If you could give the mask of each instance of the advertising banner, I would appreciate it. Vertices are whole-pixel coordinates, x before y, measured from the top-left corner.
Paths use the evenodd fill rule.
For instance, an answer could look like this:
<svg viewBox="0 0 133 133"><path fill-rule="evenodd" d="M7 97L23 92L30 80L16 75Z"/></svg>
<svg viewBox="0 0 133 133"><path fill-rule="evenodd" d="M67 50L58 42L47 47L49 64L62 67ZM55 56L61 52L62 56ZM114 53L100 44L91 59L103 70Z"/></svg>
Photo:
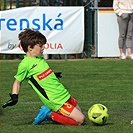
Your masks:
<svg viewBox="0 0 133 133"><path fill-rule="evenodd" d="M45 46L44 54L71 54L80 53L83 51L84 41L84 7L78 6L76 7L26 7L8 10L2 11L0 11L0 53L18 54L22 54L24 53L22 49L18 39L18 35L23 29L28 28L33 28L34 30L38 30L43 34L45 35L47 39L47 43Z"/></svg>

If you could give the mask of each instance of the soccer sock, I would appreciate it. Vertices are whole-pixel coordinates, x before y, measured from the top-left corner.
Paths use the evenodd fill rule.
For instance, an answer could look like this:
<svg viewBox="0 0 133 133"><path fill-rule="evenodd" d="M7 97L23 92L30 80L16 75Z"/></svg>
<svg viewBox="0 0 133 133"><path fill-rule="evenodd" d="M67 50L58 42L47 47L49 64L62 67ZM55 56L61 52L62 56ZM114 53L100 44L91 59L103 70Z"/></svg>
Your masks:
<svg viewBox="0 0 133 133"><path fill-rule="evenodd" d="M50 116L51 119L56 122L64 125L78 125L78 122L77 122L71 118L64 116L55 112L52 112L52 114Z"/></svg>

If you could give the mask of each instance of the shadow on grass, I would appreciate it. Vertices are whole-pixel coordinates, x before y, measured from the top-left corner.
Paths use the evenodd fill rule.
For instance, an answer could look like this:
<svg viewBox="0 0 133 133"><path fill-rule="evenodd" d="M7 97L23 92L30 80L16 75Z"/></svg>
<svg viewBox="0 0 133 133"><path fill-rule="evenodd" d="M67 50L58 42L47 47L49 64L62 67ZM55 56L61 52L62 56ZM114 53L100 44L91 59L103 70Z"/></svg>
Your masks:
<svg viewBox="0 0 133 133"><path fill-rule="evenodd" d="M96 126L101 127L108 126L112 125L113 127L114 123L106 123L102 125L95 124L91 123L91 126Z"/></svg>

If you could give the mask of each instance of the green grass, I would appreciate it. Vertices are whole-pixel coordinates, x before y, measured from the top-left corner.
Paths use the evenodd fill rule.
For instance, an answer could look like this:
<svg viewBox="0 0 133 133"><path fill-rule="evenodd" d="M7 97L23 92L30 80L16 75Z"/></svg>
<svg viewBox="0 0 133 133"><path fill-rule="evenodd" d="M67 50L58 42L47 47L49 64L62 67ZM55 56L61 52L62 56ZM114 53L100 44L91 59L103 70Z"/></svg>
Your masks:
<svg viewBox="0 0 133 133"><path fill-rule="evenodd" d="M73 97L77 99L82 110L86 117L86 120L83 126L66 126L53 123L50 121L44 122L39 125L35 126L32 123L40 108L42 104L36 94L32 89L27 83L26 81L23 82L21 88L19 95L19 101L16 106L8 107L4 109L1 108L0 113L0 129L1 133L62 133L132 133L133 129L133 125L130 124L131 120L133 120L133 104L132 97L133 99L132 84L133 83L132 76L132 69L133 65L131 60L103 59L101 60L97 59L92 60L87 60L65 61L47 61L51 67L55 71L62 71L63 78L60 80L72 95ZM16 74L17 66L20 61L0 61L0 97L1 105L9 99L8 93L11 93L12 85L14 80L13 76ZM101 103L105 105L109 109L109 113L110 117L106 124L103 126L95 126L88 120L87 116L87 112L90 107L96 103Z"/></svg>

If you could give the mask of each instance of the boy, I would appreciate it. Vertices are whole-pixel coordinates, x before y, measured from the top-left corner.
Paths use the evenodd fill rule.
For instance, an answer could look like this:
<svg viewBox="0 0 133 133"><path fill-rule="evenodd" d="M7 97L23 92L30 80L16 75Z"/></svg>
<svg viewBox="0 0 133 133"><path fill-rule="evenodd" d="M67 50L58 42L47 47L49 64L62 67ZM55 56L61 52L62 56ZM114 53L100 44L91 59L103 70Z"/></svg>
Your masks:
<svg viewBox="0 0 133 133"><path fill-rule="evenodd" d="M60 74L56 75L55 74L51 69L44 59L42 55L43 55L44 45L45 45L47 40L46 40L45 36L38 31L35 31L31 29L26 29L20 33L19 36L20 43L26 55L23 60L19 63L17 74L13 77L15 77L15 80L12 89L12 94L10 94L11 99L6 103L3 105L3 109L4 108L8 106L12 106L15 105L18 101L18 95L20 88L21 82L25 79L27 79L28 83L30 84L41 100L45 106L43 106L35 119L33 123L36 125L47 119L50 119L58 123L66 125L80 125L84 122L85 118L85 117L82 113L80 108L77 103L77 102L69 93L65 88L59 81L58 77L62 76Z"/></svg>

